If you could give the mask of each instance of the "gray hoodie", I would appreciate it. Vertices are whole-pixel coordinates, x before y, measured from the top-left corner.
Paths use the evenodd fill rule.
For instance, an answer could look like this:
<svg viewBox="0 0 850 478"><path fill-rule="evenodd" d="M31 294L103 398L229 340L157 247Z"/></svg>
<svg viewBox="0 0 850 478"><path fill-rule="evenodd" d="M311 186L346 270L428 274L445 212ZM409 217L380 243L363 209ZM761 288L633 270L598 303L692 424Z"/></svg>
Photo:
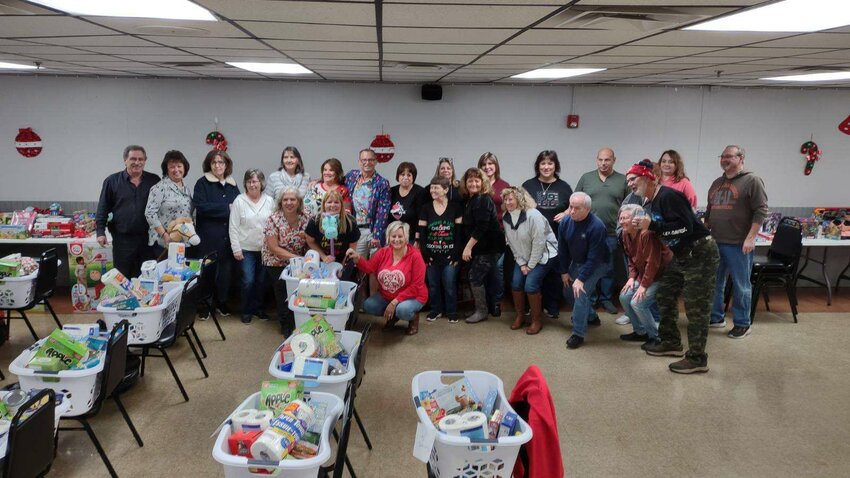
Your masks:
<svg viewBox="0 0 850 478"><path fill-rule="evenodd" d="M506 240L514 255L516 263L520 266L525 265L532 269L538 264L546 264L550 258L556 258L558 253L556 236L552 230L547 219L536 209L530 209L520 212L515 224L513 224L513 216L506 211L503 217L504 228Z"/></svg>
<svg viewBox="0 0 850 478"><path fill-rule="evenodd" d="M705 219L716 242L724 244L743 244L753 223L761 225L768 213L768 200L762 179L748 171L742 171L730 180L724 175L715 180L709 189Z"/></svg>

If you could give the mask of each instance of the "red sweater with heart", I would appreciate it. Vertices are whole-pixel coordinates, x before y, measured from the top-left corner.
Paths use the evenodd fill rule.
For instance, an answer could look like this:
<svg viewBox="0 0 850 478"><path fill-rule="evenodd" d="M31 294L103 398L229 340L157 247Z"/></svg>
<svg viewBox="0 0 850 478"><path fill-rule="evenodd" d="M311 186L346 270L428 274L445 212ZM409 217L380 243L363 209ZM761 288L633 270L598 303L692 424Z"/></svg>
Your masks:
<svg viewBox="0 0 850 478"><path fill-rule="evenodd" d="M389 301L396 299L399 303L405 300L413 299L423 304L428 303L428 293L425 281L425 274L426 268L422 256L418 249L408 245L406 255L397 263L393 265L393 247L387 246L380 249L369 259L361 258L357 263L358 269L367 274L376 273L380 293L382 297Z"/></svg>

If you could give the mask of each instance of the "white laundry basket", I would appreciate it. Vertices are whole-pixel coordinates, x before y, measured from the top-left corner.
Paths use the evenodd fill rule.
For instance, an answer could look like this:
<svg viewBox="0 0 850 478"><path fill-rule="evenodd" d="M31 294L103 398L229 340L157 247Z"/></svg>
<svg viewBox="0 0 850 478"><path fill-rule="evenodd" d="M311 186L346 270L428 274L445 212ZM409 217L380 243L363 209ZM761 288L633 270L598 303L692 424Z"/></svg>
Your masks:
<svg viewBox="0 0 850 478"><path fill-rule="evenodd" d="M47 388L52 389L58 394L63 394L64 401L69 402L69 407L64 416L74 417L85 413L91 409L100 386L100 380L104 366L105 351L100 352L100 359L97 365L88 369L74 370L67 370L56 372L43 372L28 368L27 365L32 357L48 337L44 337L23 351L9 366L9 371L18 376L21 390L43 389Z"/></svg>
<svg viewBox="0 0 850 478"><path fill-rule="evenodd" d="M302 380L306 390L330 393L344 400L347 385L354 377L356 373L354 364L360 345L362 334L354 331L335 332L344 350L349 356L347 372L341 375L305 376L283 371L278 368L281 363L280 351L284 344L288 343L292 337L286 340L275 352L269 366L269 374L278 379L297 380Z"/></svg>
<svg viewBox="0 0 850 478"><path fill-rule="evenodd" d="M228 439L231 434L230 417L226 420L225 425L219 432L212 453L213 458L224 466L224 478L280 477L285 478L316 478L322 465L329 460L331 453L329 439L331 432L343 409L343 401L334 395L320 392L307 392L304 399L309 403L320 402L326 404L326 415L322 429L318 453L316 457L308 459L290 459L274 462L250 459L245 457L231 455L229 452ZM259 392L253 394L237 407L231 415L232 416L244 409L259 409ZM256 473L250 470L258 468L262 469Z"/></svg>
<svg viewBox="0 0 850 478"><path fill-rule="evenodd" d="M182 288L174 288L165 294L162 304L152 307L146 307L133 310L119 310L115 308L99 305L96 310L102 313L107 326L110 330L121 321L126 319L129 323L128 345L150 344L158 340L167 326L175 322L177 313L179 309L182 296Z"/></svg>
<svg viewBox="0 0 850 478"><path fill-rule="evenodd" d="M0 308L11 309L20 308L25 306L33 300L35 292L38 273L38 270L28 275L17 277L7 277L0 280Z"/></svg>
<svg viewBox="0 0 850 478"><path fill-rule="evenodd" d="M521 446L532 438L532 430L526 422L519 417L517 418L519 435L501 437L494 439L471 439L467 437L453 436L437 431L436 438L429 462L430 467L436 478L510 478ZM426 427L435 428L419 400L419 392L438 389L445 385L444 379L451 381L464 377L468 379L474 391L479 398L486 397L491 387L496 387L499 395L499 409L505 412L514 410L510 406L504 392L503 381L491 373L480 371L426 371L418 374L412 380L413 401L420 421Z"/></svg>
<svg viewBox="0 0 850 478"><path fill-rule="evenodd" d="M291 265L287 265L282 271L279 278L287 283L286 284L287 296L292 296L296 291L299 285L301 278L292 276L290 274L290 269ZM334 262L329 264L325 264L324 266L334 271L342 270L342 263ZM326 279L329 280L336 280L335 274L334 277Z"/></svg>
<svg viewBox="0 0 850 478"><path fill-rule="evenodd" d="M182 289L187 281L170 281L166 282L160 282L160 287L163 293L167 293L176 288ZM165 272L167 268L167 260L163 260L158 262L156 268L156 273L158 278L162 276Z"/></svg>
<svg viewBox="0 0 850 478"><path fill-rule="evenodd" d="M351 313L354 309L355 296L357 292L357 284L353 282L343 281L339 281L340 292L346 296L345 304L342 308L326 309L319 309L300 307L294 306L294 301L297 296L297 288L289 297L288 302L290 310L294 313L294 319L296 327L300 327L315 315L320 315L326 319L336 332L343 331Z"/></svg>

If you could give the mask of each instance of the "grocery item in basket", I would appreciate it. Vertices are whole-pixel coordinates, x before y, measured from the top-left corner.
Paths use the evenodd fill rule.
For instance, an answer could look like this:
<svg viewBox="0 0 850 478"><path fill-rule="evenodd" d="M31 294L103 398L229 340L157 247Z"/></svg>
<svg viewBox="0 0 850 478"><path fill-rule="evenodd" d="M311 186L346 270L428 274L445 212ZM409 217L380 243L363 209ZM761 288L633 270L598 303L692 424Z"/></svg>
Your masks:
<svg viewBox="0 0 850 478"><path fill-rule="evenodd" d="M264 431L269 425L274 417L273 413L269 410L244 409L234 415L231 419L231 428L233 433L255 431Z"/></svg>
<svg viewBox="0 0 850 478"><path fill-rule="evenodd" d="M317 377L329 374L328 373L328 363L326 359L297 356L295 359L292 368L292 372L297 375L308 377Z"/></svg>
<svg viewBox="0 0 850 478"><path fill-rule="evenodd" d="M282 412L286 405L295 400L303 399L304 395L304 386L303 382L296 380L272 380L262 382L260 393L260 410L270 410L276 415Z"/></svg>
<svg viewBox="0 0 850 478"><path fill-rule="evenodd" d="M130 294L131 290L131 283L121 272L113 268L101 277L101 282L106 285L109 285L115 288L120 292L126 294Z"/></svg>
<svg viewBox="0 0 850 478"><path fill-rule="evenodd" d="M501 410L495 410L492 415L489 421L488 426L488 437L491 439L495 439L499 436L498 434L500 427L502 416Z"/></svg>
<svg viewBox="0 0 850 478"><path fill-rule="evenodd" d="M20 254L5 256L4 258L0 259L0 278L11 277L16 277L19 275L20 261ZM18 256L18 259L14 258L14 256Z"/></svg>
<svg viewBox="0 0 850 478"><path fill-rule="evenodd" d="M251 451L251 447L259 436L264 432L262 431L249 431L245 432L238 432L234 433L228 437L228 444L231 455L253 458Z"/></svg>
<svg viewBox="0 0 850 478"><path fill-rule="evenodd" d="M3 398L3 403L7 410L10 417L14 417L17 412L22 405L27 401L28 397L26 392L22 390L18 389L10 392Z"/></svg>
<svg viewBox="0 0 850 478"><path fill-rule="evenodd" d="M294 459L308 459L316 457L318 453L321 435L307 430L302 437L289 452L287 459L291 458Z"/></svg>
<svg viewBox="0 0 850 478"><path fill-rule="evenodd" d="M290 414L302 420L309 425L313 423L315 418L314 412L311 406L309 406L304 400L295 400L291 402L284 408L283 413Z"/></svg>
<svg viewBox="0 0 850 478"><path fill-rule="evenodd" d="M153 280L157 279L157 271L156 273L157 261L155 260L149 260L142 263L141 268L140 278Z"/></svg>
<svg viewBox="0 0 850 478"><path fill-rule="evenodd" d="M179 269L185 267L186 255L185 257L186 245L181 242L169 242L167 264L169 268Z"/></svg>
<svg viewBox="0 0 850 478"><path fill-rule="evenodd" d="M293 361L295 357L313 357L317 356L319 351L318 344L314 336L313 336L308 333L300 333L293 336L289 342L293 355Z"/></svg>
<svg viewBox="0 0 850 478"><path fill-rule="evenodd" d="M6 419L0 419L0 437L8 433L11 425L10 421Z"/></svg>
<svg viewBox="0 0 850 478"><path fill-rule="evenodd" d="M18 272L20 276L27 276L32 274L36 272L39 268L38 262L34 258L28 257L21 257L20 262L19 270Z"/></svg>
<svg viewBox="0 0 850 478"><path fill-rule="evenodd" d="M501 421L499 430L498 437L509 436L513 436L517 432L518 418L516 413L511 411L507 411L503 416Z"/></svg>
<svg viewBox="0 0 850 478"><path fill-rule="evenodd" d="M62 327L62 331L75 338L84 339L89 336L98 335L100 331L99 325L95 323L91 324L64 324Z"/></svg>
<svg viewBox="0 0 850 478"><path fill-rule="evenodd" d="M55 329L34 354L33 359L41 357L57 357L69 369L77 368L80 363L87 357L89 350L86 346L78 342L61 330Z"/></svg>
<svg viewBox="0 0 850 478"><path fill-rule="evenodd" d="M307 429L310 424L292 414L287 413L283 413L272 422L271 426L260 435L251 447L251 452L255 459L259 459L273 461L279 461L285 458L289 452L304 435Z"/></svg>
<svg viewBox="0 0 850 478"><path fill-rule="evenodd" d="M307 277L314 277L321 269L321 260L319 255L315 250L310 250L305 253L303 261L302 269L302 273Z"/></svg>
<svg viewBox="0 0 850 478"><path fill-rule="evenodd" d="M437 390L432 394L432 398L436 401L437 412L444 411L444 415L456 414L471 411L479 410L481 406L468 378L462 376L462 378Z"/></svg>
<svg viewBox="0 0 850 478"><path fill-rule="evenodd" d="M498 406L498 399L499 401L498 391L496 387L490 387L487 395L484 401L482 411L487 417L491 416L493 412Z"/></svg>
<svg viewBox="0 0 850 478"><path fill-rule="evenodd" d="M488 435L488 422L486 416L480 412L468 412L464 414L450 414L441 419L438 426L439 430L450 435L468 437L474 439L485 439Z"/></svg>
<svg viewBox="0 0 850 478"><path fill-rule="evenodd" d="M305 322L297 329L297 333L304 333L312 335L315 339L317 343L319 351L318 356L323 357L334 357L344 351L338 339L334 333L334 329L323 316L317 314Z"/></svg>

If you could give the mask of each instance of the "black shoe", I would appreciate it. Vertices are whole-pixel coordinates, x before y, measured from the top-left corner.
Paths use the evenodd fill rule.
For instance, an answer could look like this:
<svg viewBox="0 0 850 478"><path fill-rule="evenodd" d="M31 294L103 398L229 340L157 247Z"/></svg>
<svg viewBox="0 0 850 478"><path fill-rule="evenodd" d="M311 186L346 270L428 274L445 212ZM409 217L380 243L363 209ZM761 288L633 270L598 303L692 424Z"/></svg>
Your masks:
<svg viewBox="0 0 850 478"><path fill-rule="evenodd" d="M230 311L226 304L220 304L216 306L216 310L218 314L224 317L230 316Z"/></svg>
<svg viewBox="0 0 850 478"><path fill-rule="evenodd" d="M654 346L660 344L660 339L656 338L652 339L648 339L645 343L641 345L641 350L647 351L647 347Z"/></svg>
<svg viewBox="0 0 850 478"><path fill-rule="evenodd" d="M646 342L649 337L645 334L638 334L632 331L632 333L620 335L619 338L624 341L631 342Z"/></svg>
<svg viewBox="0 0 850 478"><path fill-rule="evenodd" d="M551 319L559 319L559 311L557 310L553 311L547 310L545 312L546 317L547 317Z"/></svg>
<svg viewBox="0 0 850 478"><path fill-rule="evenodd" d="M685 354L683 350L683 346L680 344L676 345L663 342L658 342L653 345L647 345L645 349L644 349L648 355L657 356L664 356L683 357Z"/></svg>
<svg viewBox="0 0 850 478"><path fill-rule="evenodd" d="M431 311L426 317L427 322L431 322L435 321L443 315L439 313L434 311Z"/></svg>
<svg viewBox="0 0 850 478"><path fill-rule="evenodd" d="M263 311L258 312L260 313L255 314L255 317L262 321L266 321L270 320L271 317Z"/></svg>
<svg viewBox="0 0 850 478"><path fill-rule="evenodd" d="M246 315L242 315L241 322L244 324L250 324L252 321L252 316L249 314L244 314Z"/></svg>
<svg viewBox="0 0 850 478"><path fill-rule="evenodd" d="M496 304L489 312L494 317L500 317L501 315L501 309L500 304Z"/></svg>
<svg viewBox="0 0 850 478"><path fill-rule="evenodd" d="M728 334L727 333L728 337L735 339L740 339L745 337L751 333L751 327L734 326Z"/></svg>
<svg viewBox="0 0 850 478"><path fill-rule="evenodd" d="M601 321L599 317L597 316L593 318L588 320L587 325L596 327L597 326L601 326Z"/></svg>
<svg viewBox="0 0 850 478"><path fill-rule="evenodd" d="M584 342L584 338L576 335L571 335L566 342L566 347L569 349L576 349L582 346Z"/></svg>
<svg viewBox="0 0 850 478"><path fill-rule="evenodd" d="M199 308L198 313L198 320L202 321L206 321L210 319L210 314L208 310L200 310Z"/></svg>
<svg viewBox="0 0 850 478"><path fill-rule="evenodd" d="M459 322L459 320L457 316L457 314L449 314L448 317L448 322L451 324L455 324Z"/></svg>
<svg viewBox="0 0 850 478"><path fill-rule="evenodd" d="M683 374L702 373L706 373L709 369L705 360L698 361L687 357L679 361L670 364L669 368L671 372Z"/></svg>

